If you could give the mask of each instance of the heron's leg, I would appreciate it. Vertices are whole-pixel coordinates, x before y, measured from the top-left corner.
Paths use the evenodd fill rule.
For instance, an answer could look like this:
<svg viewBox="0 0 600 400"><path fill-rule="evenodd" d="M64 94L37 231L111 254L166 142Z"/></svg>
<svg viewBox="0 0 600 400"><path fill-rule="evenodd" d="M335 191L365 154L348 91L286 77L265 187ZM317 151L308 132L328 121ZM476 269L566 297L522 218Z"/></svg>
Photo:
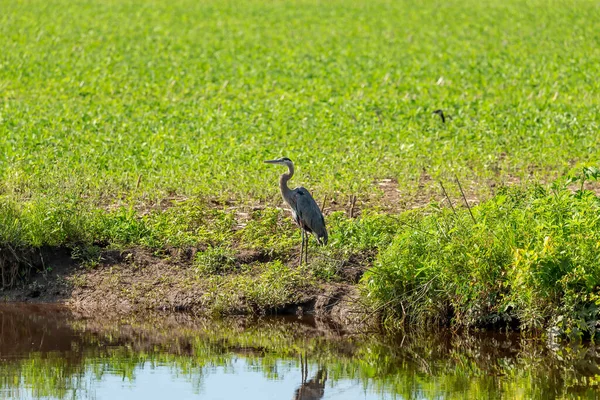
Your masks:
<svg viewBox="0 0 600 400"><path fill-rule="evenodd" d="M305 242L305 236L304 231L301 227L301 232L302 240L300 256L300 267L302 264L303 257Z"/></svg>
<svg viewBox="0 0 600 400"><path fill-rule="evenodd" d="M306 239L305 248L305 261L307 265L308 263L308 256L309 234L305 232Z"/></svg>
<svg viewBox="0 0 600 400"><path fill-rule="evenodd" d="M306 232L307 231L303 231L304 235L304 243L303 254L305 254L308 243L308 236ZM307 261L306 257L304 257L304 258L304 262L306 265Z"/></svg>

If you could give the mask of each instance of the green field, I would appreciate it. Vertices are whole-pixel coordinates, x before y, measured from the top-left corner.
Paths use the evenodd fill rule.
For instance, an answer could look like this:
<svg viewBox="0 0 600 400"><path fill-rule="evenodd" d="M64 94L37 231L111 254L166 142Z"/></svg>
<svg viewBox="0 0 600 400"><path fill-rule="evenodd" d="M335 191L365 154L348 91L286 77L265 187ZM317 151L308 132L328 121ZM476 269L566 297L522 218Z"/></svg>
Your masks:
<svg viewBox="0 0 600 400"><path fill-rule="evenodd" d="M81 195L105 202L120 197L161 198L171 193L217 197L242 201L275 196L277 172L260 162L284 154L298 163L299 179L319 194L377 194L376 178L395 178L410 193L424 168L434 177L457 173L484 186L487 178L528 177L548 178L598 158L600 114L600 34L594 21L600 19L600 9L595 1L342 1L323 2L252 1L246 2L198 1L2 1L0 21L1 158L3 193L17 197ZM445 128L430 113L439 107L455 117ZM137 191L138 175L144 175Z"/></svg>
<svg viewBox="0 0 600 400"><path fill-rule="evenodd" d="M598 199L591 193L575 197L566 189L537 188L596 165L600 151L600 7L597 1L474 1L298 1L134 0L80 1L0 0L0 241L5 249L49 246L85 247L94 243L110 247L145 246L151 249L192 246L210 249L199 256L200 274L228 270L238 248L254 248L269 254L272 261L291 265L300 238L287 217L272 207L281 205L276 182L280 169L263 164L262 160L286 155L298 164L294 182L310 188L319 203L327 195L331 211L344 210L349 197L356 194L362 217L354 220L339 211L327 216L332 244L318 253L337 260L364 254L377 254L366 266L394 269L393 278L377 283L381 304L395 304L394 315L403 307L398 294L432 289L431 278L439 279L440 290L452 293L439 301L455 311L478 296L498 295L490 307L499 313L522 308L544 314L541 321L528 321L531 327L545 326L570 286L551 293L554 283L565 276L589 277L595 273L596 213ZM461 225L453 231L449 226L470 217L462 207L454 214L428 205L430 196L440 200L438 180L445 182L455 203L460 200L453 177L459 177L471 200L492 202L476 210L476 224L497 236L532 228L530 234L515 234L495 244L499 253L477 253L474 270L498 267L484 286L467 295L452 278L466 272L466 288L473 282L460 255L489 242L451 236L464 227L466 236L478 231ZM569 255L541 282L524 280L534 299L543 298L542 305L510 299L509 268L520 268L518 251L546 252L550 233ZM420 230L432 230L441 253L421 252L435 274L424 273L420 262L400 255L402 238ZM596 277L576 288L577 312L597 301L577 297L597 293ZM320 261L311 275L318 282L336 280L337 267ZM566 231L550 221L576 218L585 219L580 232ZM384 196L378 181L391 179L394 196ZM439 107L453 117L445 125L431 112ZM503 215L490 205L498 203L515 205ZM466 247L445 252L441 239ZM522 194L504 194L509 183L521 187ZM478 317L455 315L466 324L482 322ZM441 224L427 219L432 213L447 221ZM422 211L400 213L417 203ZM381 209L394 209L394 215L379 213ZM258 203L268 208L251 212ZM514 222L500 226L491 220ZM566 206L559 209L552 199Z"/></svg>

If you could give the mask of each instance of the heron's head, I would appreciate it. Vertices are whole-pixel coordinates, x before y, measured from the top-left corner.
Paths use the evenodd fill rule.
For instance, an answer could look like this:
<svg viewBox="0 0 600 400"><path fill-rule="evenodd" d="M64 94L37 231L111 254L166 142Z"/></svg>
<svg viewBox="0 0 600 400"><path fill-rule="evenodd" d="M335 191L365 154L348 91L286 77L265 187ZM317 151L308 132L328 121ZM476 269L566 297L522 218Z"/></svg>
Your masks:
<svg viewBox="0 0 600 400"><path fill-rule="evenodd" d="M264 161L265 163L283 165L288 166L293 165L293 163L290 159L286 157L281 157L283 158L280 158L272 160L268 160Z"/></svg>

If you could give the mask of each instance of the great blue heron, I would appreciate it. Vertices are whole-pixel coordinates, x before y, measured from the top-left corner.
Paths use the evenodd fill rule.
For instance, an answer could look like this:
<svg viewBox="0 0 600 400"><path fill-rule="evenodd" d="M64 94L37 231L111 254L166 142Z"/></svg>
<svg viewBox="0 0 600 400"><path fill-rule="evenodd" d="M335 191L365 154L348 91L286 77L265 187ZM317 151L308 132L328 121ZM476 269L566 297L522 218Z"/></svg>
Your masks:
<svg viewBox="0 0 600 400"><path fill-rule="evenodd" d="M301 229L302 241L300 256L300 264L302 264L303 253L305 262L308 262L307 258L308 254L308 233L312 233L319 244L323 245L327 244L328 236L323 215L319 207L307 189L300 187L293 189L288 188L288 182L292 177L294 173L294 164L289 158L284 157L278 159L265 161L265 163L283 165L288 166L288 172L281 175L279 181L279 185L282 196L291 209L293 218Z"/></svg>

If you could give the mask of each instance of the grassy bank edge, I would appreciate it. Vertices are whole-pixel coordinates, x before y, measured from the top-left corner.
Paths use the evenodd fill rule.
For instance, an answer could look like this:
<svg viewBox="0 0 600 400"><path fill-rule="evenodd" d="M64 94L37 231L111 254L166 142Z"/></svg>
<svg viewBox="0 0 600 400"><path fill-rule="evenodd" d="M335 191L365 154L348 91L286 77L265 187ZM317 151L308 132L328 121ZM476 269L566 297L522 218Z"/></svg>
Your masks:
<svg viewBox="0 0 600 400"><path fill-rule="evenodd" d="M385 325L393 327L436 324L464 328L516 327L527 330L550 330L572 337L595 336L600 300L600 201L594 192L585 189L585 180L598 178L598 171L588 167L581 175L543 186L499 188L494 197L468 209L447 198L445 205L433 203L426 207L395 214L366 210L357 218L349 218L340 211L326 216L332 240L326 248L312 248L310 265L297 268L298 232L284 209L266 207L246 212L193 199L145 212L134 208L98 209L78 200L54 202L45 200L17 203L5 198L0 200L0 240L2 244L2 277L5 286L28 278L32 269L45 269L39 248L66 248L79 267L67 283L73 287L89 288L101 281L86 278L103 270L103 279L119 280L117 270L104 271L106 248L120 253L129 248L142 248L153 253L154 259L147 259L142 267L159 261L170 267L156 273L158 279L121 295L136 303L135 297L155 292L157 298L169 293L155 288L177 285L183 294L188 287L191 293L200 297L195 304L215 314L254 313L283 309L307 303L326 288L355 287L361 292L359 304L379 315ZM118 263L124 270L141 267L130 259ZM129 283L125 280L118 286L121 290ZM177 274L181 269L186 271L184 278Z"/></svg>

